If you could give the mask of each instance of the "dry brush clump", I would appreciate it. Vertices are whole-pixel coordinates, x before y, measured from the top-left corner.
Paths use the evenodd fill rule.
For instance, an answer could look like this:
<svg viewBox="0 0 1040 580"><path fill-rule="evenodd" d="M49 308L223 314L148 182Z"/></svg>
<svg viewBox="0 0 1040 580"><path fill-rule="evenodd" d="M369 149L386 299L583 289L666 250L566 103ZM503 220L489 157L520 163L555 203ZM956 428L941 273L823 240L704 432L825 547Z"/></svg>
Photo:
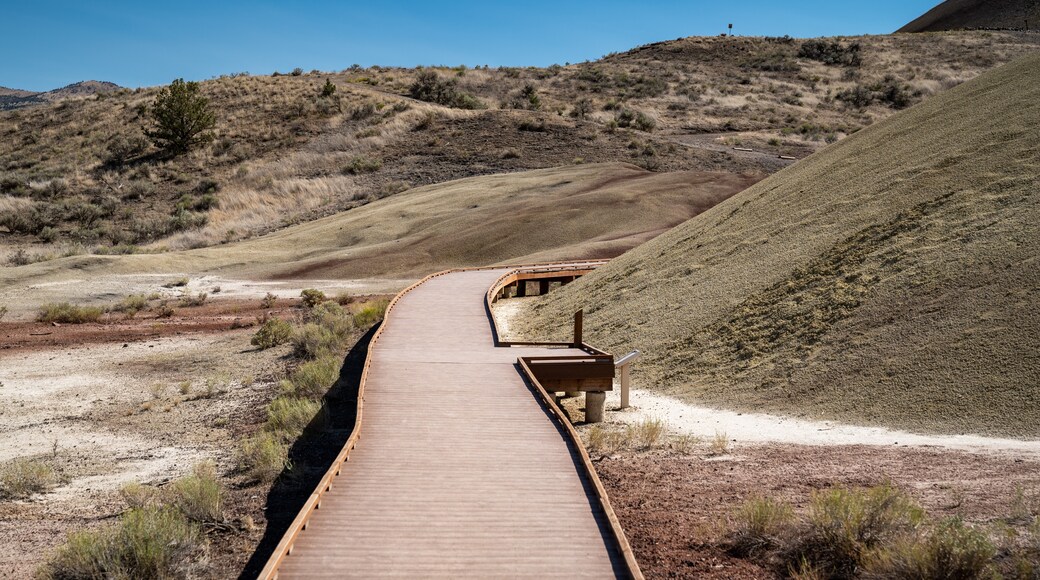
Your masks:
<svg viewBox="0 0 1040 580"><path fill-rule="evenodd" d="M798 578L852 579L858 578L977 579L995 576L997 550L987 533L954 517L929 523L923 510L903 492L887 484L869 488L837 488L813 493L806 513L795 515L793 507L786 502L764 497L750 499L730 519L724 545L731 555L761 562L780 574Z"/></svg>
<svg viewBox="0 0 1040 580"><path fill-rule="evenodd" d="M204 462L195 466L191 474L172 483L168 489L132 483L120 490L128 509L121 516L118 523L106 525L98 529L72 532L65 541L38 570L38 577L57 580L75 578L146 578L167 579L204 577L209 569L209 539L204 525L224 523L223 489L212 462Z"/></svg>
<svg viewBox="0 0 1040 580"><path fill-rule="evenodd" d="M38 322L77 324L96 322L100 320L104 310L98 307L73 305L67 302L49 303L41 306L36 318Z"/></svg>

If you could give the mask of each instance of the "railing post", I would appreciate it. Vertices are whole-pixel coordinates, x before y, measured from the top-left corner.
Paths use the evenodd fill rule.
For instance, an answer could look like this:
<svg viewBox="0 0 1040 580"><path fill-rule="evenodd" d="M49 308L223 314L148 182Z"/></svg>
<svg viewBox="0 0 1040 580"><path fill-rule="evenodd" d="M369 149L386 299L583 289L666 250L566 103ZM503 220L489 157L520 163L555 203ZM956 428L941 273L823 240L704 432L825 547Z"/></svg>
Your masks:
<svg viewBox="0 0 1040 580"><path fill-rule="evenodd" d="M615 366L620 369L620 385L621 389L620 398L620 409L625 409L629 407L630 376L629 369L632 363L641 356L640 351L634 350L615 362Z"/></svg>
<svg viewBox="0 0 1040 580"><path fill-rule="evenodd" d="M583 345L583 308L574 314L574 337L572 346L575 348L581 348Z"/></svg>
<svg viewBox="0 0 1040 580"><path fill-rule="evenodd" d="M630 384L629 371L629 365L625 365L621 367L621 374L620 381L621 385L620 402L620 409L626 409L630 406L629 401L629 388Z"/></svg>

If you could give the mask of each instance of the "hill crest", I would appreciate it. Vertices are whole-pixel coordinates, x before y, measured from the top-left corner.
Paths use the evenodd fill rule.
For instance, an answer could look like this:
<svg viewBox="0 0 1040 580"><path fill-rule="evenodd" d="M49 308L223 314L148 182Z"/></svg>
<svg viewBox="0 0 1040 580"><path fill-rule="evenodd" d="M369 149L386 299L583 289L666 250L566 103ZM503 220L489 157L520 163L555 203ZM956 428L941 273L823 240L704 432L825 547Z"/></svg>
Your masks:
<svg viewBox="0 0 1040 580"><path fill-rule="evenodd" d="M898 30L897 32L928 32L960 30L1040 30L1040 3L1036 0L946 0Z"/></svg>

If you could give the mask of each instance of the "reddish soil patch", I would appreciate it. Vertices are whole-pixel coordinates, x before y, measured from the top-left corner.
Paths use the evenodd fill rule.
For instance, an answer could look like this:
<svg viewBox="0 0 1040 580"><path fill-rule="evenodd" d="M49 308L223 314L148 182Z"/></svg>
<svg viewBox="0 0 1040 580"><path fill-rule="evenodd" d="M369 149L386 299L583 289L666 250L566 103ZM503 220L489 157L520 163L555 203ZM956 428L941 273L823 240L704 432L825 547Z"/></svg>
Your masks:
<svg viewBox="0 0 1040 580"><path fill-rule="evenodd" d="M141 312L131 319L120 313L111 313L104 315L99 323L67 324L32 322L13 322L0 325L0 350L35 350L81 344L121 342L131 342L168 336L202 332L215 332L252 326L266 313L281 317L287 316L298 300L279 300L276 308L264 309L259 300L246 301L234 299L218 300L210 299L204 305L195 307L177 307L174 301L174 314L161 319L154 310Z"/></svg>
<svg viewBox="0 0 1040 580"><path fill-rule="evenodd" d="M1035 490L1040 486L1040 460L1009 455L981 454L922 448L913 449L864 446L828 447L767 445L740 448L737 455L714 459L656 453L617 456L599 461L597 469L647 578L774 578L774 573L753 563L728 556L720 546L725 518L749 498L764 495L786 500L804 510L813 491L836 486L867 486L890 482L909 493L935 518L957 515L974 522L989 522L1010 515L1016 489Z"/></svg>
<svg viewBox="0 0 1040 580"><path fill-rule="evenodd" d="M173 301L174 313L168 317L159 317L154 306L149 310L143 311L131 318L116 312L105 314L98 323L66 324L18 321L0 324L0 351L14 352L58 348L77 345L122 342L127 343L177 335L220 332L254 326L265 316L288 318L298 311L299 299L279 299L273 308L264 308L260 300L211 299L201 306L179 307ZM350 297L355 302L386 297L382 295Z"/></svg>

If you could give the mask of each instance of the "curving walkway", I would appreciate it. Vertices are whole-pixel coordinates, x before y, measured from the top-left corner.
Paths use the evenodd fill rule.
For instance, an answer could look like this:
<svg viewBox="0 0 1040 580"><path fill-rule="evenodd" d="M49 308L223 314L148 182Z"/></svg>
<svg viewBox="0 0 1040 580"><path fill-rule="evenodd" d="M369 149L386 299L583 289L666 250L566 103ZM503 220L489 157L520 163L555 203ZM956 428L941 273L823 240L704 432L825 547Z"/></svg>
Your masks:
<svg viewBox="0 0 1040 580"><path fill-rule="evenodd" d="M496 348L484 299L487 289L508 270L476 270L447 273L427 280L397 300L369 354L360 437L342 472L292 543L292 551L279 562L277 578L462 577L615 577L629 574L576 449L516 368L517 356L582 353L576 350L522 347Z"/></svg>

